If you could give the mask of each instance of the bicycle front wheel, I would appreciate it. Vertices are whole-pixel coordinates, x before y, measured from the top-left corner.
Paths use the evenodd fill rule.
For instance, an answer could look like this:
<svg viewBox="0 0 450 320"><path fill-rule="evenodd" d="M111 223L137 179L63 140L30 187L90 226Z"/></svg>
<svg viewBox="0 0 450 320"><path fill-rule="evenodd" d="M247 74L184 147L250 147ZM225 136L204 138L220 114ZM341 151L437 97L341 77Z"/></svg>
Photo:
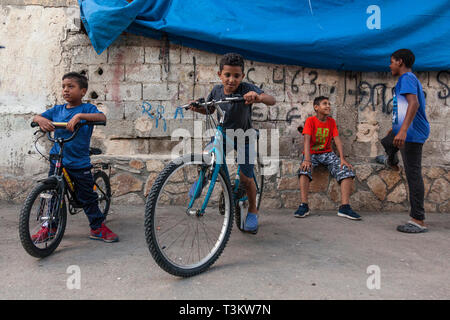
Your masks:
<svg viewBox="0 0 450 320"><path fill-rule="evenodd" d="M111 190L110 181L108 175L103 171L96 171L93 176L94 180L94 190L98 195L98 202L99 208L105 217L105 220L108 214L111 202Z"/></svg>
<svg viewBox="0 0 450 320"><path fill-rule="evenodd" d="M25 250L32 256L41 258L48 256L57 248L61 241L65 230L67 218L67 211L63 195L59 192L54 184L40 183L34 188L28 196L21 211L19 219L19 233L21 242Z"/></svg>
<svg viewBox="0 0 450 320"><path fill-rule="evenodd" d="M234 212L232 204L232 194L230 183L222 167L219 173L205 211L200 212L211 182L211 166L202 161L196 161L201 156L193 156L184 157L182 161L174 161L168 164L156 179L147 198L145 217L145 230L148 247L153 257L160 267L170 274L183 277L189 277L203 272L215 262L223 251L231 233ZM219 209L219 200L223 196L225 200L223 208ZM201 182L201 186L196 187Z"/></svg>

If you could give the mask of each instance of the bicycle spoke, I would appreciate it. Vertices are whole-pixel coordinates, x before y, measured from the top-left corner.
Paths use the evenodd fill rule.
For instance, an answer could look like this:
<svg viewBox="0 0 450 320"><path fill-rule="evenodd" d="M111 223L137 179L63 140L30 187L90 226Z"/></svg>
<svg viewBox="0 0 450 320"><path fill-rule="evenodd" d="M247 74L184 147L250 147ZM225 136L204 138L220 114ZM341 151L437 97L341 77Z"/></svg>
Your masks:
<svg viewBox="0 0 450 320"><path fill-rule="evenodd" d="M162 235L163 235L168 232L172 230L174 228L179 225L181 221L186 220L186 217L182 217L181 220L176 223L172 226L166 229L165 230L164 232L160 232L157 234Z"/></svg>
<svg viewBox="0 0 450 320"><path fill-rule="evenodd" d="M183 230L183 233L182 233L175 238L168 246L165 245L161 248L166 249L170 249L173 244L176 243L177 240L184 235L185 232ZM188 224L184 230L186 231L186 235L190 234L189 233L189 226ZM182 247L184 247L184 245L186 238L182 241ZM161 241L161 243L164 243L164 241Z"/></svg>

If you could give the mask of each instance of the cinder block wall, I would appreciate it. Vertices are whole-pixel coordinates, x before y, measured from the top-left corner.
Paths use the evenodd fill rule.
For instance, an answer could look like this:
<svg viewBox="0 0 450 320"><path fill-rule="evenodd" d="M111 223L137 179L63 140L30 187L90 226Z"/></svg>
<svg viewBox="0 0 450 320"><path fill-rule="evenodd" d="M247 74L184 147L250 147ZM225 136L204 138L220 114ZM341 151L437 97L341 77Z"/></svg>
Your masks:
<svg viewBox="0 0 450 320"><path fill-rule="evenodd" d="M157 40L125 34L99 56L95 53L87 36L80 31L77 1L44 1L6 0L0 10L0 45L6 47L0 50L0 146L4 151L0 159L0 200L21 202L37 177L46 176L47 165L36 152L33 145L33 130L28 126L32 117L57 103L63 103L60 91L60 78L67 71L85 72L89 79L89 89L85 100L97 105L108 117L108 126L95 129L92 144L104 151L104 155L93 157L94 161L108 161L113 165L112 180L115 203L131 203L142 204L154 180L168 160L173 148L180 145L180 138L171 140L176 129L185 129L192 137L196 133L195 125L202 123L204 116L190 112L177 113L176 107L191 100L206 96L219 80L217 74L220 55L196 50ZM297 130L313 112L312 100L319 95L329 96L344 146L345 157L355 166L357 175L351 202L356 210L379 211L404 211L408 209L408 189L403 171L399 173L391 172L373 162L373 158L383 151L379 141L390 128L392 105L392 89L397 81L389 73L373 72L348 72L305 68L300 66L270 64L247 60L245 67L246 81L254 83L277 99L276 106L253 105L253 122L255 127L279 134L279 167L273 175L267 176L263 208L296 208L300 199L297 172L304 140ZM424 146L423 169L426 191L426 211L431 212L450 212L449 190L450 174L450 132L446 123L449 116L450 94L450 70L417 73L426 93L428 118L431 123L431 136ZM319 168L314 174L309 203L313 209L334 210L340 203L340 188L323 167ZM38 144L41 150L49 150L50 145L42 141Z"/></svg>

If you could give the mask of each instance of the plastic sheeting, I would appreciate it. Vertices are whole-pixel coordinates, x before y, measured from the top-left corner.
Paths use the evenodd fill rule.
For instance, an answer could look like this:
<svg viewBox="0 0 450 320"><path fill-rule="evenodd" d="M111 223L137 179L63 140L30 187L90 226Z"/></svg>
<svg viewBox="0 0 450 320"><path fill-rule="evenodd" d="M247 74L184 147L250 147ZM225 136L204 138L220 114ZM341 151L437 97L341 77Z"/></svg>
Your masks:
<svg viewBox="0 0 450 320"><path fill-rule="evenodd" d="M237 52L242 54L246 59L281 64L291 64L316 68L363 71L388 71L390 55L397 49L410 48L416 56L414 71L450 69L450 1L446 0L394 0L386 1L364 0L212 0L135 0L129 3L125 0L79 0L82 20L93 46L99 55L124 31L130 33L160 39L164 33L172 43L216 53Z"/></svg>

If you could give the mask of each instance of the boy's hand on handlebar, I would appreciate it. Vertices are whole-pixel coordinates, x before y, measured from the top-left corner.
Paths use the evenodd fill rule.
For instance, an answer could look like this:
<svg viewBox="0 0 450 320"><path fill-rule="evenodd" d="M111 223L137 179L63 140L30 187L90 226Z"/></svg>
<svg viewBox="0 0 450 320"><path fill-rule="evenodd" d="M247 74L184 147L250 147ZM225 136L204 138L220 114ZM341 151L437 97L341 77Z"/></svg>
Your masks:
<svg viewBox="0 0 450 320"><path fill-rule="evenodd" d="M35 122L37 122L41 130L45 132L51 132L55 130L55 126L53 125L52 121L46 118L42 117L41 116L38 120L37 118Z"/></svg>
<svg viewBox="0 0 450 320"><path fill-rule="evenodd" d="M247 93L242 97L245 99L245 104L250 104L262 102L261 96L256 93L257 92L251 91Z"/></svg>
<svg viewBox="0 0 450 320"><path fill-rule="evenodd" d="M199 109L200 111L201 107L198 107L197 102L198 101L193 100L188 103L190 103L189 108L189 110L191 110L195 112L200 112Z"/></svg>
<svg viewBox="0 0 450 320"><path fill-rule="evenodd" d="M216 110L215 109L213 106L209 106L205 107L204 105L200 105L205 103L205 99L201 98L200 99L192 101L190 101L190 104L188 110L193 110L191 111L197 112L203 114L212 113ZM206 109L207 107L207 111Z"/></svg>
<svg viewBox="0 0 450 320"><path fill-rule="evenodd" d="M77 113L67 124L66 129L72 132L74 131L76 124L80 122L81 119L80 118Z"/></svg>

